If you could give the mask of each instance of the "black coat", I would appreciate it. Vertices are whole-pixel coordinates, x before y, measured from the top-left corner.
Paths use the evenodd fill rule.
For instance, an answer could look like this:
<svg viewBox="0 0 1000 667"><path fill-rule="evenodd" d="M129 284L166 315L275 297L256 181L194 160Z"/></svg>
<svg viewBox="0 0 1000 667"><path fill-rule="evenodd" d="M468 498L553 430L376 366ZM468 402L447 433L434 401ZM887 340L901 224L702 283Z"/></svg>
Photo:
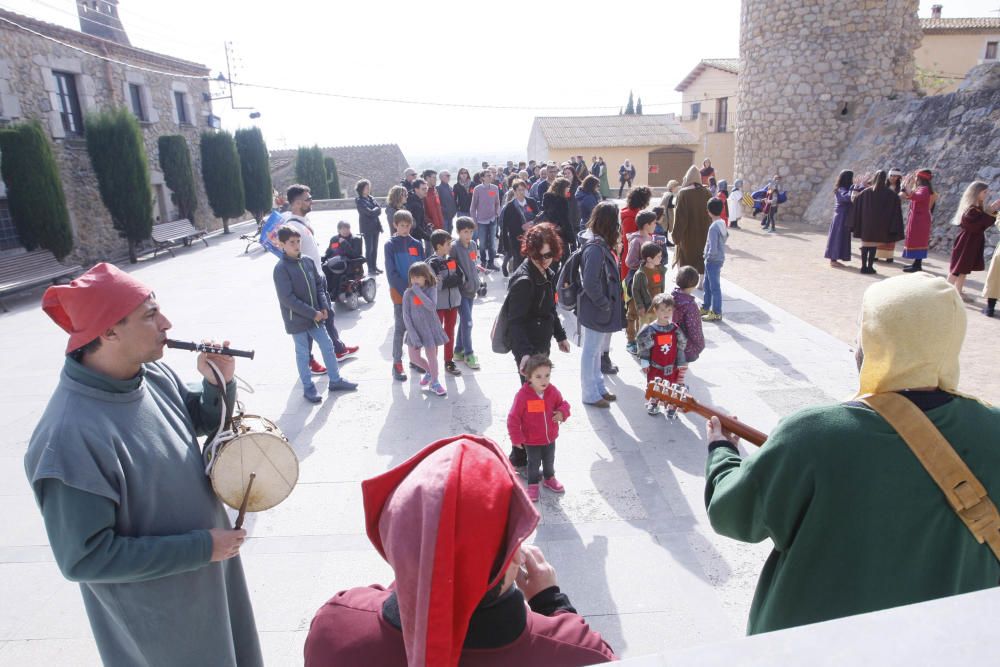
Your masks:
<svg viewBox="0 0 1000 667"><path fill-rule="evenodd" d="M524 261L510 277L507 298L508 324L512 351L516 359L520 360L525 355L550 352L552 338L559 342L567 339L566 333L558 316L555 298L555 288L556 274L549 268L543 275L531 261Z"/></svg>
<svg viewBox="0 0 1000 667"><path fill-rule="evenodd" d="M905 237L901 205L898 194L889 187L878 190L867 188L857 196L849 213L848 222L854 237L866 242L890 243L901 240Z"/></svg>
<svg viewBox="0 0 1000 667"><path fill-rule="evenodd" d="M362 197L358 196L356 199L356 206L359 216L360 231L363 233L369 233L377 231L383 231L381 223L379 219L382 209L371 196Z"/></svg>
<svg viewBox="0 0 1000 667"><path fill-rule="evenodd" d="M471 209L472 192L472 184L470 180L468 187L461 184L457 183L452 187L456 209L458 213L467 215Z"/></svg>
<svg viewBox="0 0 1000 667"><path fill-rule="evenodd" d="M576 245L576 224L571 223L569 215L569 201L566 197L557 195L551 192L546 192L543 197L543 209L546 220L554 225L560 232L565 248L564 255L568 255L570 249Z"/></svg>
<svg viewBox="0 0 1000 667"><path fill-rule="evenodd" d="M429 240L431 232L429 225L426 220L424 200L415 193L411 191L407 198L405 207L412 214L414 222L411 235L418 240Z"/></svg>
<svg viewBox="0 0 1000 667"><path fill-rule="evenodd" d="M505 205L500 214L500 231L501 249L505 254L510 255L517 251L519 256L520 239L524 232L522 225L526 222L531 222L538 214L540 210L537 201L527 196L525 202L527 218L526 219L513 199Z"/></svg>

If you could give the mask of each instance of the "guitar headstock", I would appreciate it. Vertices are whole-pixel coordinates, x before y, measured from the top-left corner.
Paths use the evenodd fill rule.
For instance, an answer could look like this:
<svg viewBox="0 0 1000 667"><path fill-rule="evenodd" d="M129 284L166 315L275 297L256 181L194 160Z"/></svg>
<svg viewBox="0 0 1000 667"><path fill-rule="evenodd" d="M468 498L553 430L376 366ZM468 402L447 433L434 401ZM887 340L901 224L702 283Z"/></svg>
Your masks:
<svg viewBox="0 0 1000 667"><path fill-rule="evenodd" d="M687 387L681 384L671 383L661 378L656 378L648 383L646 394L646 400L654 400L671 404L685 411L689 410L694 401L688 392Z"/></svg>

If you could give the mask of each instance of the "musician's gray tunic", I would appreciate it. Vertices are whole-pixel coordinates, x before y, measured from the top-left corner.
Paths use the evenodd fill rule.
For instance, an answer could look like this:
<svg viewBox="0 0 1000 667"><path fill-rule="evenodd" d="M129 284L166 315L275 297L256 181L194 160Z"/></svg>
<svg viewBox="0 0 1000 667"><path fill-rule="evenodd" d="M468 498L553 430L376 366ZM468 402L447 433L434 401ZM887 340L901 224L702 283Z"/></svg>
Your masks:
<svg viewBox="0 0 1000 667"><path fill-rule="evenodd" d="M211 563L211 529L231 526L206 477L196 437L217 427L221 405L217 391L206 383L198 390L190 390L171 369L160 363L147 364L137 378L120 382L94 373L68 357L58 386L33 435L25 457L26 471L42 511L56 560L67 579L79 581L91 626L104 664L134 667L218 666L254 666L263 664L255 624L240 558Z"/></svg>

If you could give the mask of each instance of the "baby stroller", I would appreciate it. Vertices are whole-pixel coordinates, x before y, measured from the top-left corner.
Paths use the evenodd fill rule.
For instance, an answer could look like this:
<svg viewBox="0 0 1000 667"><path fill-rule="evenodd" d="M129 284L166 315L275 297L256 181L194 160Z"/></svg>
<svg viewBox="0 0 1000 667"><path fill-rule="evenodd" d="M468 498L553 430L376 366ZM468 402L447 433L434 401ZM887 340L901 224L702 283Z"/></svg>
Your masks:
<svg viewBox="0 0 1000 667"><path fill-rule="evenodd" d="M348 258L341 256L334 256L324 262L323 269L327 279L331 302L339 302L351 310L356 310L359 306L359 297L364 299L368 303L373 303L377 289L375 277L366 275L364 258Z"/></svg>

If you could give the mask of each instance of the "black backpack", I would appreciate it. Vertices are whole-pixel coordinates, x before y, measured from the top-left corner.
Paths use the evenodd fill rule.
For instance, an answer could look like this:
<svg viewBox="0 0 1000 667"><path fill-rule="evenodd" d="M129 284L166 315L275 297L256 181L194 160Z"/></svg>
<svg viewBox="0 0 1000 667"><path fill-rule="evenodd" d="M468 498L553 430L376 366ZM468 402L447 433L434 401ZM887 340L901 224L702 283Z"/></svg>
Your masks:
<svg viewBox="0 0 1000 667"><path fill-rule="evenodd" d="M582 282L581 267L583 250L594 241L588 241L579 247L566 259L561 268L558 276L557 285L558 303L563 309L576 313L579 294L582 290Z"/></svg>

